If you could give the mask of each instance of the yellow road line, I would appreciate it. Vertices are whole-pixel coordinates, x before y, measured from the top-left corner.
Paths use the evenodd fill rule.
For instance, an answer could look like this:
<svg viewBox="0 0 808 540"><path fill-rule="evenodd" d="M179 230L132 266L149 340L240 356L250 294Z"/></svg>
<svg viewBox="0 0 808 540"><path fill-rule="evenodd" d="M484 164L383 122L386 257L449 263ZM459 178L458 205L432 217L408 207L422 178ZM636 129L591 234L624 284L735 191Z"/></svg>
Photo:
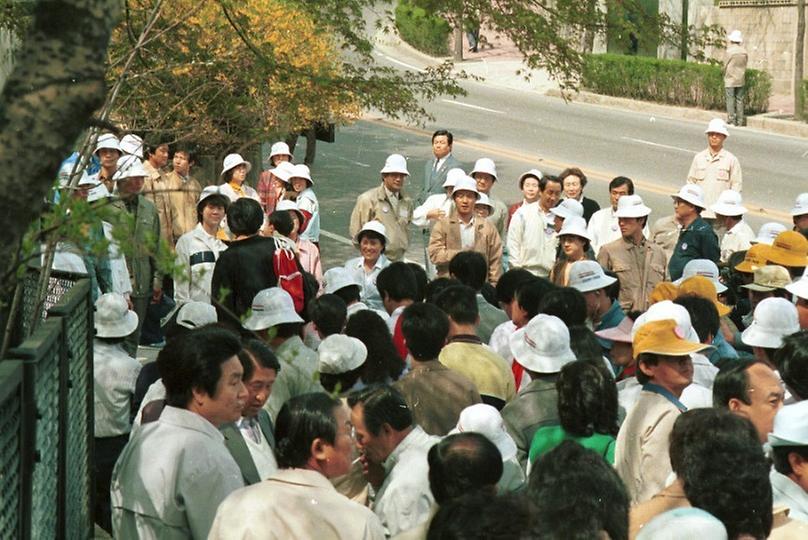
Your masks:
<svg viewBox="0 0 808 540"><path fill-rule="evenodd" d="M574 165L551 159L532 156L525 152L515 151L470 140L455 138L453 144L467 148L477 150L483 153L492 154L529 164L535 166L544 165L561 170ZM745 206L749 209L749 214L772 220L782 221L790 225L792 221L792 217L788 212L768 209L748 201L744 201ZM432 132L420 128L402 125L385 119L365 118L364 121L420 136L431 138ZM676 192L672 189L658 185L648 180L639 180L632 178L634 184L637 189L661 195L670 196ZM619 174L606 172L586 167L580 167L586 174L588 179L594 179L607 184Z"/></svg>

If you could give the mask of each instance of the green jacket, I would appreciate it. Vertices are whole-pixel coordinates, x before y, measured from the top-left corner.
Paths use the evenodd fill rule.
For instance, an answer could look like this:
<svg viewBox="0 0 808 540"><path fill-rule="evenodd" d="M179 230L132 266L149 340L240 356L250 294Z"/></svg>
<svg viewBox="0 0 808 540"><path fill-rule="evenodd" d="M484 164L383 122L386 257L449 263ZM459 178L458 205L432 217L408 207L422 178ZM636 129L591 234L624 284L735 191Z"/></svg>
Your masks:
<svg viewBox="0 0 808 540"><path fill-rule="evenodd" d="M160 223L156 208L153 203L148 200L142 195L137 195L138 201L135 217L134 229L130 237L132 249L124 248L126 252L125 257L132 281L132 297L138 297L151 296L158 279L155 255L160 237ZM113 203L119 211L129 212L123 200L117 200Z"/></svg>
<svg viewBox="0 0 808 540"><path fill-rule="evenodd" d="M668 273L672 282L682 277L684 267L690 260L699 259L708 259L718 264L720 259L720 249L717 237L712 226L699 216L687 227L681 230L679 237L668 265Z"/></svg>

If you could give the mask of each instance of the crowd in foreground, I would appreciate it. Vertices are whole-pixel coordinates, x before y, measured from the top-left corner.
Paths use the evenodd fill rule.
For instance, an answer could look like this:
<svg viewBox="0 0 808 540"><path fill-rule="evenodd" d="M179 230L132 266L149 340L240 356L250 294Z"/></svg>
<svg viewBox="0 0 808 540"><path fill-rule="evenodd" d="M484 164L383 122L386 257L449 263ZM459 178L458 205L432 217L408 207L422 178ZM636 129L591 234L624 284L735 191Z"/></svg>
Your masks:
<svg viewBox="0 0 808 540"><path fill-rule="evenodd" d="M235 153L224 158L221 184L202 188L188 173L194 157L188 149L174 149L173 170L166 174L169 145L142 146L132 135L99 137L99 169L63 192L133 214L135 254L87 255L77 246L63 246L59 253L92 276L96 293L95 387L96 521L119 538L696 538L808 538L808 224L808 192L795 197L792 230L772 222L755 234L744 220L740 162L722 147L728 128L715 120L707 128L708 148L695 157L686 184L673 194L673 214L649 224L650 209L625 176L609 183L610 207L583 196L587 177L574 167L554 177L532 168L517 179L524 199L508 207L491 192L498 179L494 161L481 157L468 175L452 155L452 134L436 131L417 200L406 195L410 163L393 153L381 167L381 185L358 196L349 228L358 256L322 272L318 202L310 170L295 164L284 142L272 146L271 167L260 174L256 190L244 183L252 165ZM164 344L155 362L143 366L131 355L161 299L170 296L177 303L162 323ZM157 272L152 243L158 237L174 249L177 271L169 277ZM424 265L405 260L412 229L430 235ZM97 234L111 237L111 223L100 222Z"/></svg>

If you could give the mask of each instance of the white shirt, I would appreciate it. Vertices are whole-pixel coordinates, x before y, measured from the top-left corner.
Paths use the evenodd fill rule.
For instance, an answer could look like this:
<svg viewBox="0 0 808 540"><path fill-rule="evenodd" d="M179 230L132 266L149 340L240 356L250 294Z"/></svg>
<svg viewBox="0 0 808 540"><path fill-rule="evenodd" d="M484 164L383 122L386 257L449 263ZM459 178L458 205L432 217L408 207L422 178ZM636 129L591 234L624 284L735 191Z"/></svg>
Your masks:
<svg viewBox="0 0 808 540"><path fill-rule="evenodd" d="M125 447L113 471L111 489L113 537L123 539L151 539L168 540L207 537L219 504L233 491L244 486L241 471L224 444L224 437L216 427L200 415L184 409L166 406L158 420L143 426Z"/></svg>
<svg viewBox="0 0 808 540"><path fill-rule="evenodd" d="M314 192L311 188L307 188L299 194L296 201L300 210L311 213L311 216L305 230L299 234L301 240L308 240L315 243L319 242L320 232L320 222L319 205L318 200Z"/></svg>
<svg viewBox="0 0 808 540"><path fill-rule="evenodd" d="M350 272L361 285L360 298L368 307L374 310L383 310L384 308L380 295L376 286L376 280L380 271L391 263L384 254L381 254L370 272L366 272L364 265L364 258L360 256L350 259L345 263L344 268Z"/></svg>
<svg viewBox="0 0 808 540"><path fill-rule="evenodd" d="M514 357L511 350L510 343L510 335L517 330L516 326L512 321L508 320L497 326L493 331L488 345L499 355L506 360L511 367L514 361ZM516 386L517 393L529 384L530 378L527 371L523 371L521 379Z"/></svg>
<svg viewBox="0 0 808 540"><path fill-rule="evenodd" d="M756 237L755 233L747 223L742 219L724 234L721 240L720 247L720 258L721 262L727 262L732 254L738 251L743 251L747 250L751 247L751 243Z"/></svg>
<svg viewBox="0 0 808 540"><path fill-rule="evenodd" d="M770 473L770 479L772 487L773 503L773 507L784 506L789 507L789 517L798 521L808 522L808 493L786 476L772 469Z"/></svg>
<svg viewBox="0 0 808 540"><path fill-rule="evenodd" d="M227 249L227 245L222 241L206 232L200 223L194 229L182 235L178 240L176 246L176 264L182 268L183 275L175 279L175 299L178 304L194 301L211 303L211 283L215 264L222 252Z"/></svg>
<svg viewBox="0 0 808 540"><path fill-rule="evenodd" d="M712 397L712 390L704 387L699 384L691 383L683 392L679 399L680 402L686 406L688 410L696 408L710 408L713 406ZM627 413L633 408L642 390L642 387L634 376L617 383L619 405L624 408Z"/></svg>
<svg viewBox="0 0 808 540"><path fill-rule="evenodd" d="M464 250L468 250L473 248L475 243L475 233L474 220L473 216L468 223L464 223L461 219L459 224L460 230L461 248Z"/></svg>
<svg viewBox="0 0 808 540"><path fill-rule="evenodd" d="M693 380L692 382L705 388L711 390L716 376L719 370L715 365L713 365L705 355L698 353L693 353L691 356L692 362L694 369Z"/></svg>
<svg viewBox="0 0 808 540"><path fill-rule="evenodd" d="M391 335L392 336L394 334L396 325L398 319L406 308L408 306L399 306L392 312L386 322Z"/></svg>
<svg viewBox="0 0 808 540"><path fill-rule="evenodd" d="M108 254L112 279L112 291L124 295L128 297L132 291L131 279L124 256L121 254L118 243L114 240L112 224L102 220L103 230L105 237L109 242Z"/></svg>
<svg viewBox="0 0 808 540"><path fill-rule="evenodd" d="M556 258L557 237L552 227L547 226L546 217L537 202L536 203L524 204L514 213L508 230L507 239L509 258L509 267L514 268L523 268L540 277L548 277Z"/></svg>
<svg viewBox="0 0 808 540"><path fill-rule="evenodd" d="M430 448L441 438L428 435L417 425L399 444L391 453L383 463L385 478L375 497L372 508L381 521L388 537L410 529L429 519L431 506L434 501L429 485L427 454Z"/></svg>
<svg viewBox="0 0 808 540"><path fill-rule="evenodd" d="M448 215L450 211L453 201L445 194L432 194L421 205L414 209L412 218L412 222L415 226L425 228L431 228L435 221L427 219L427 213L432 210L441 209Z"/></svg>
<svg viewBox="0 0 808 540"><path fill-rule="evenodd" d="M248 419L241 418L237 424L261 480L267 479L278 471L278 466L272 449L262 432L256 416L251 424Z"/></svg>
<svg viewBox="0 0 808 540"><path fill-rule="evenodd" d="M95 437L112 437L127 434L132 429L129 420L131 406L131 400L135 390L135 386L141 367L140 363L126 353L121 344L110 344L95 339L93 350L94 403L95 419Z"/></svg>

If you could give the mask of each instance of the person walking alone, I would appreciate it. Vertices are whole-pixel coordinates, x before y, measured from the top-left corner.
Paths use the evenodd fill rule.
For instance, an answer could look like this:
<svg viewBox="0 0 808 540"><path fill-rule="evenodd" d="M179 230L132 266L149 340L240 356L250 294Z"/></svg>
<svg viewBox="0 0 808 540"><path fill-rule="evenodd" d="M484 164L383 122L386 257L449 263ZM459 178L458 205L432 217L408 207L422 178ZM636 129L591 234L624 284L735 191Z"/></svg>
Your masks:
<svg viewBox="0 0 808 540"><path fill-rule="evenodd" d="M746 50L742 45L742 33L738 30L733 30L728 37L729 44L726 51L723 70L727 109L727 124L739 126L746 126L744 112L745 82L745 73L748 61L748 55Z"/></svg>

